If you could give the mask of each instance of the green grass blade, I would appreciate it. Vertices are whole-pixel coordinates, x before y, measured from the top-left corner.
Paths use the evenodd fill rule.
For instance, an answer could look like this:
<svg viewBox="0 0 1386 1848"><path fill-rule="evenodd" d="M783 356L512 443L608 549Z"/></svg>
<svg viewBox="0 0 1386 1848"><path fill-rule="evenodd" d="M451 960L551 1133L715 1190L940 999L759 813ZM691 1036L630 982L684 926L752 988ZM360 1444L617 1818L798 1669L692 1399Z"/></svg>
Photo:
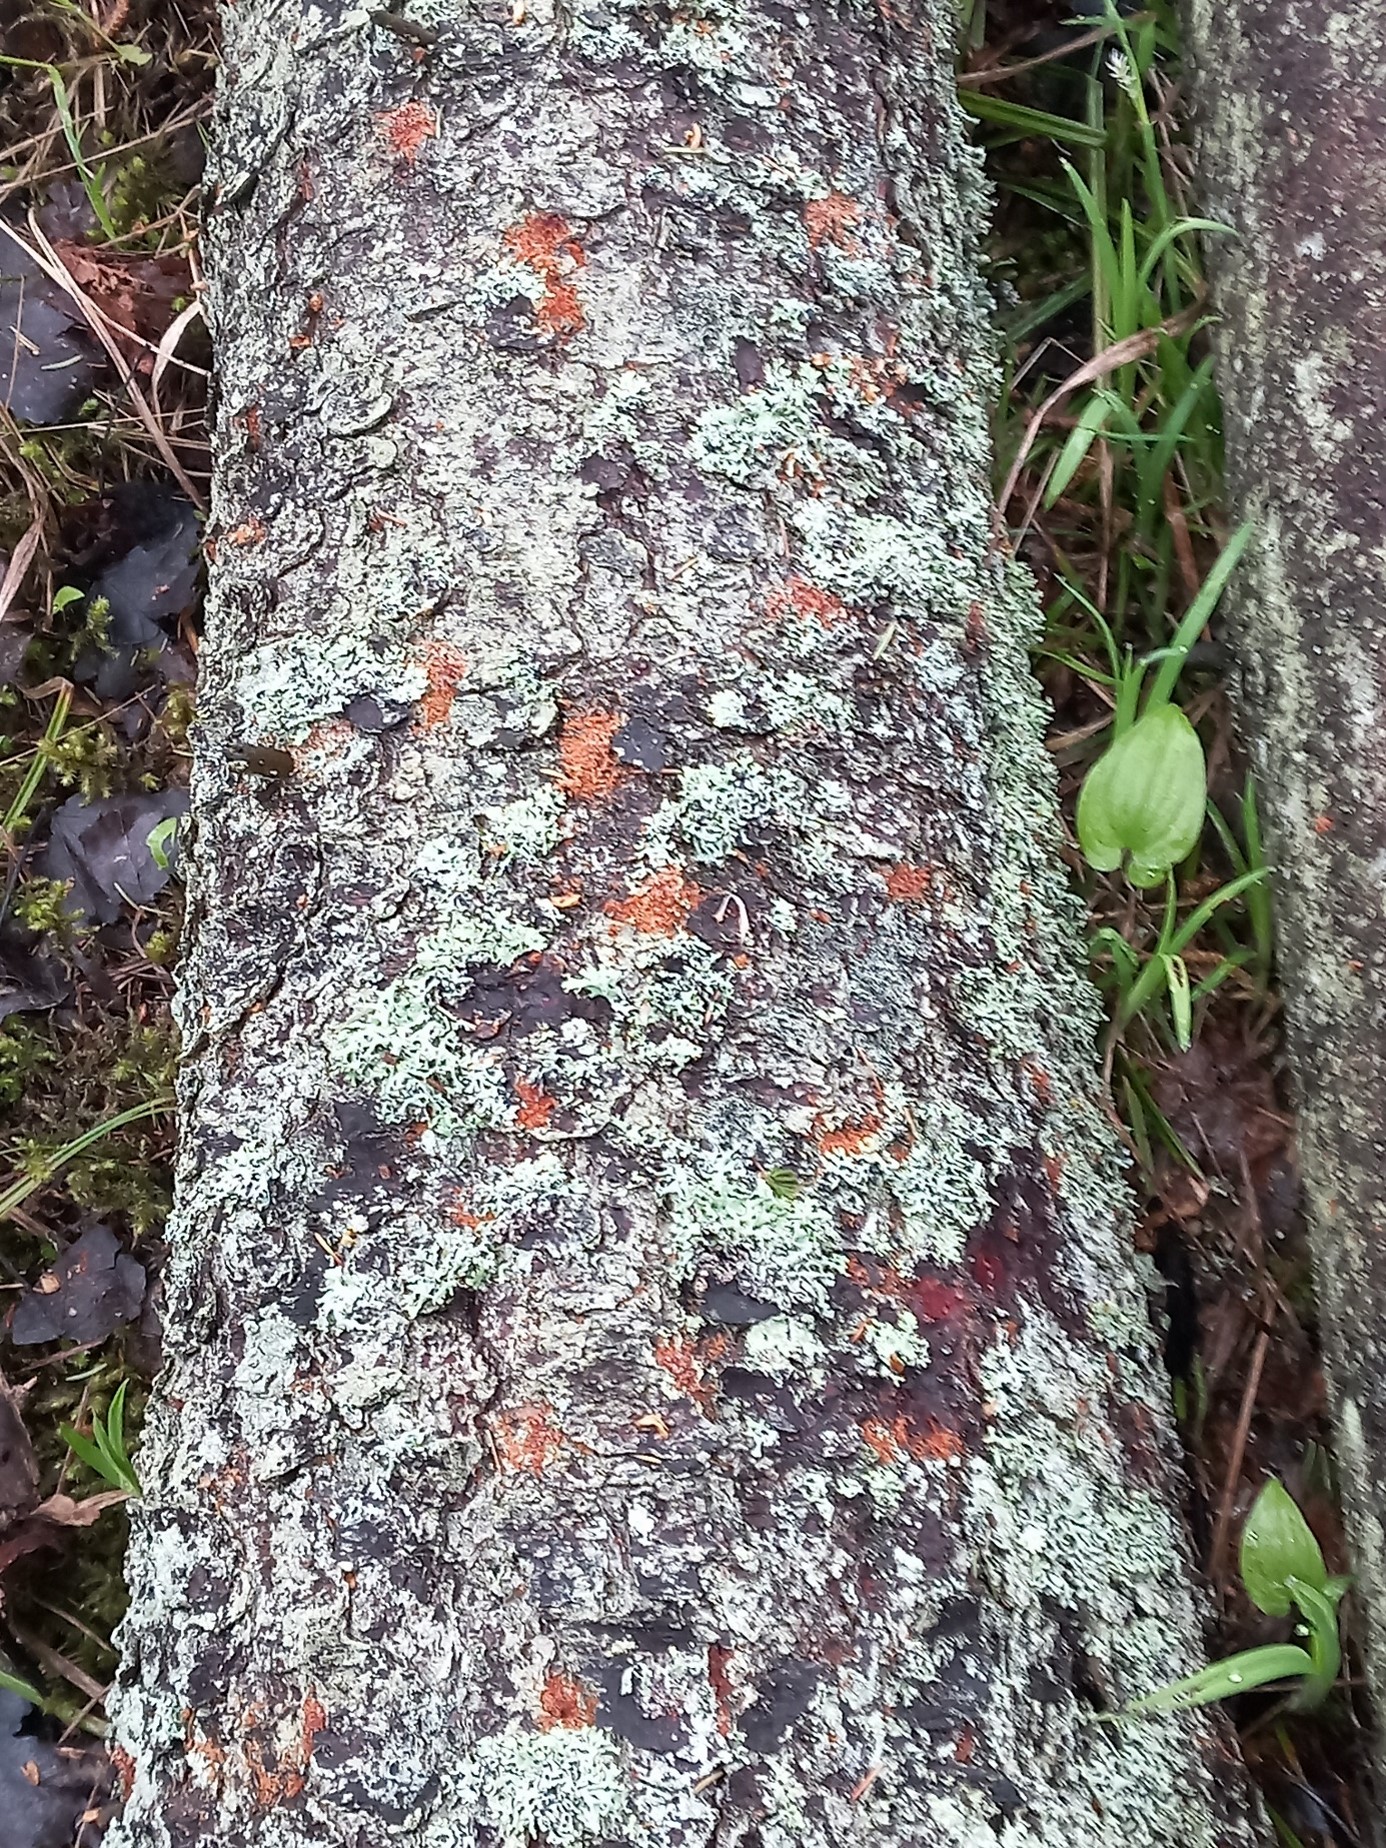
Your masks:
<svg viewBox="0 0 1386 1848"><path fill-rule="evenodd" d="M1105 144L1105 133L1073 119L1016 104L982 91L962 89L959 93L962 109L974 118L1012 131L1021 136L1047 136L1061 143L1098 150Z"/></svg>

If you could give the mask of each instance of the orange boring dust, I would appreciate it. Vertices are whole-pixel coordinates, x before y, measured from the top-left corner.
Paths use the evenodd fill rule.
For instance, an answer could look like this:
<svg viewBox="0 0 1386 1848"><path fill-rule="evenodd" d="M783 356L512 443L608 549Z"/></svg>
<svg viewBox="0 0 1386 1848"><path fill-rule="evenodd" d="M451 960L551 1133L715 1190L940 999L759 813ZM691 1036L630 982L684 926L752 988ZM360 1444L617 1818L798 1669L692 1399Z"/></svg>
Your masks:
<svg viewBox="0 0 1386 1848"><path fill-rule="evenodd" d="M849 613L846 605L835 595L796 575L788 578L783 585L772 588L766 596L766 611L772 618L782 619L789 613L804 619L814 619L826 630L845 619Z"/></svg>
<svg viewBox="0 0 1386 1848"><path fill-rule="evenodd" d="M564 219L556 214L533 213L506 232L504 240L508 252L532 269L542 284L542 294L535 308L535 320L544 330L565 339L582 330L587 323L574 283L575 274L586 265L586 256Z"/></svg>
<svg viewBox="0 0 1386 1848"><path fill-rule="evenodd" d="M660 870L642 887L625 899L609 901L605 907L606 913L617 921L645 934L672 936L683 928L692 910L702 901L703 893L699 887L687 879L677 867L669 866Z"/></svg>
<svg viewBox="0 0 1386 1848"><path fill-rule="evenodd" d="M413 100L395 110L378 113L376 117L377 128L393 155L398 159L412 163L425 143L438 134L438 118L433 109L423 101Z"/></svg>
<svg viewBox="0 0 1386 1848"><path fill-rule="evenodd" d="M578 800L591 803L608 800L624 779L625 771L612 752L612 739L623 721L618 713L593 710L569 714L564 719L559 742L560 772L557 784L564 792Z"/></svg>

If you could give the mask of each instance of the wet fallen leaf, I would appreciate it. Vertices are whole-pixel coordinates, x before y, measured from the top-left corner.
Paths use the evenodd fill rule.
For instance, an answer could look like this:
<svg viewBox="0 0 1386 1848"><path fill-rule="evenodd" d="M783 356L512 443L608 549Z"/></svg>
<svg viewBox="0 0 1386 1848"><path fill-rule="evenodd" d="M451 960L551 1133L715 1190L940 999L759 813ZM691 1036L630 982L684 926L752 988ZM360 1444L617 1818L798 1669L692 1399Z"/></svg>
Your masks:
<svg viewBox="0 0 1386 1848"><path fill-rule="evenodd" d="M88 802L76 796L63 803L53 815L49 842L39 857L39 868L46 877L70 883L69 908L90 922L112 923L126 904L146 906L166 887L173 873L172 862L161 867L149 844L149 836L163 820L187 813L188 799L185 791L171 790L146 794L129 794Z"/></svg>
<svg viewBox="0 0 1386 1848"><path fill-rule="evenodd" d="M77 1238L22 1298L14 1310L10 1328L10 1340L22 1347L60 1339L84 1343L100 1340L140 1314L147 1282L144 1265L123 1251L110 1229L98 1224Z"/></svg>
<svg viewBox="0 0 1386 1848"><path fill-rule="evenodd" d="M74 327L76 316L63 294L9 237L0 232L0 404L20 422L43 424L58 422L88 394L98 369L87 338Z"/></svg>
<svg viewBox="0 0 1386 1848"><path fill-rule="evenodd" d="M58 1747L37 1730L42 1723L35 1710L17 1694L0 1689L0 1810L5 1848L70 1848L77 1824L105 1777L104 1754L94 1747Z"/></svg>

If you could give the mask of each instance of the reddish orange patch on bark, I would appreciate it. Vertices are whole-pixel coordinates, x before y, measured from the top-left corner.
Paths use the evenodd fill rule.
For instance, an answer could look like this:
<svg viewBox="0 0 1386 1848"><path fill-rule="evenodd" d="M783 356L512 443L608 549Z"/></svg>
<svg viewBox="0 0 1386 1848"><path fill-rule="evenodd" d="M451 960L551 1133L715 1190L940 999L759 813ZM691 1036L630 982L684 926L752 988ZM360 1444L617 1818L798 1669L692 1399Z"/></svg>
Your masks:
<svg viewBox="0 0 1386 1848"><path fill-rule="evenodd" d="M1060 1153L1052 1153L1045 1156L1042 1164L1044 1173L1052 1189L1057 1191L1062 1181L1067 1159Z"/></svg>
<svg viewBox="0 0 1386 1848"><path fill-rule="evenodd" d="M701 902L703 895L699 887L687 879L678 867L668 866L660 870L642 887L625 899L608 901L605 911L617 921L646 934L672 936L682 930L692 910Z"/></svg>
<svg viewBox="0 0 1386 1848"><path fill-rule="evenodd" d="M850 235L852 228L860 222L860 208L851 198L837 191L831 191L825 197L807 202L804 215L811 248L818 248L825 242L830 242L845 250L855 248L857 240Z"/></svg>
<svg viewBox="0 0 1386 1848"><path fill-rule="evenodd" d="M226 542L239 548L247 548L261 544L267 536L267 529L264 521L257 515L253 515L230 530L225 535Z"/></svg>
<svg viewBox="0 0 1386 1848"><path fill-rule="evenodd" d="M594 1724L598 1703L597 1697L579 1682L557 1671L549 1675L542 1690L537 1724L540 1730L547 1731L556 1727L577 1728Z"/></svg>
<svg viewBox="0 0 1386 1848"><path fill-rule="evenodd" d="M438 119L434 110L421 100L412 100L397 109L378 113L376 117L377 130L396 159L412 163L426 142L438 134Z"/></svg>
<svg viewBox="0 0 1386 1848"><path fill-rule="evenodd" d="M133 1790L137 1768L135 1758L122 1746L117 1744L110 1747L109 1755L116 1773L122 1796L128 1802Z"/></svg>
<svg viewBox="0 0 1386 1848"><path fill-rule="evenodd" d="M516 1092L521 1101L521 1107L516 1117L516 1126L525 1129L537 1129L546 1127L557 1104L557 1100L545 1092L540 1085L523 1079L517 1079L515 1085Z"/></svg>
<svg viewBox="0 0 1386 1848"><path fill-rule="evenodd" d="M826 630L845 619L849 613L846 605L832 593L796 575L791 575L783 584L772 588L766 596L766 613L778 621L792 614L804 620L814 619Z"/></svg>
<svg viewBox="0 0 1386 1848"><path fill-rule="evenodd" d="M324 1730L326 1725L326 1714L314 1691L310 1689L304 1699L301 1716L300 1755L302 1765L306 1768L312 1758L318 1734Z"/></svg>
<svg viewBox="0 0 1386 1848"><path fill-rule="evenodd" d="M708 1681L713 1692L716 1705L718 1732L725 1737L731 1732L732 1726L731 1704L732 1690L729 1672L729 1664L733 1652L729 1646L713 1643L708 1647Z"/></svg>
<svg viewBox="0 0 1386 1848"><path fill-rule="evenodd" d="M559 742L560 770L558 785L567 794L581 801L596 802L609 799L624 779L625 770L612 752L612 739L623 721L618 713L594 710L565 715Z"/></svg>
<svg viewBox="0 0 1386 1848"><path fill-rule="evenodd" d="M688 1338L663 1338L656 1343L653 1353L654 1360L669 1376L680 1392L710 1414L715 1395L715 1384L705 1376L705 1364L720 1359L728 1345L725 1336L716 1336L701 1344Z"/></svg>
<svg viewBox="0 0 1386 1848"><path fill-rule="evenodd" d="M913 1312L923 1321L935 1323L958 1316L968 1308L968 1297L964 1291L938 1278L920 1278L905 1286L903 1294Z"/></svg>
<svg viewBox="0 0 1386 1848"><path fill-rule="evenodd" d="M1336 824L1332 816L1328 814L1322 814L1313 821L1313 829L1315 833L1321 836L1333 831Z"/></svg>
<svg viewBox="0 0 1386 1848"><path fill-rule="evenodd" d="M474 1230L483 1224L492 1222L496 1216L492 1213L478 1213L469 1209L459 1195L455 1200L449 1212L451 1223Z"/></svg>
<svg viewBox="0 0 1386 1848"><path fill-rule="evenodd" d="M893 1426L881 1419L873 1418L867 1420L862 1427L862 1434L865 1441L883 1464L890 1465L899 1459L900 1447L895 1438ZM897 1424L903 1424L903 1419L893 1421Z"/></svg>
<svg viewBox="0 0 1386 1848"><path fill-rule="evenodd" d="M905 1414L898 1414L888 1421L880 1417L869 1419L862 1426L862 1437L884 1465L894 1464L905 1453L918 1461L945 1460L961 1455L963 1447L958 1434L932 1422L921 1429L914 1426Z"/></svg>
<svg viewBox="0 0 1386 1848"><path fill-rule="evenodd" d="M934 873L933 868L903 862L889 868L885 881L887 895L896 902L915 902L925 897L931 889Z"/></svg>
<svg viewBox="0 0 1386 1848"><path fill-rule="evenodd" d="M1046 1068L1033 1056L1028 1056L1021 1061L1021 1069L1029 1080L1038 1102L1046 1108L1052 1102L1053 1090L1051 1077Z"/></svg>
<svg viewBox="0 0 1386 1848"><path fill-rule="evenodd" d="M561 215L533 213L505 233L504 244L511 254L534 271L542 285L542 295L535 309L535 319L543 329L565 339L582 330L586 323L574 282L575 274L586 265L586 255Z"/></svg>
<svg viewBox="0 0 1386 1848"><path fill-rule="evenodd" d="M452 642L432 640L425 644L421 652L427 680L427 688L419 707L421 723L428 729L441 723L449 716L459 684L467 672L468 664L466 656Z"/></svg>
<svg viewBox="0 0 1386 1848"><path fill-rule="evenodd" d="M563 1448L563 1435L552 1422L550 1405L540 1402L514 1408L499 1415L494 1422L496 1444L503 1463L513 1470L525 1470L537 1475L542 1474L546 1464Z"/></svg>
<svg viewBox="0 0 1386 1848"><path fill-rule="evenodd" d="M880 1117L867 1116L857 1121L849 1122L831 1130L821 1125L815 1125L815 1142L820 1151L825 1154L859 1154L868 1150L881 1125Z"/></svg>

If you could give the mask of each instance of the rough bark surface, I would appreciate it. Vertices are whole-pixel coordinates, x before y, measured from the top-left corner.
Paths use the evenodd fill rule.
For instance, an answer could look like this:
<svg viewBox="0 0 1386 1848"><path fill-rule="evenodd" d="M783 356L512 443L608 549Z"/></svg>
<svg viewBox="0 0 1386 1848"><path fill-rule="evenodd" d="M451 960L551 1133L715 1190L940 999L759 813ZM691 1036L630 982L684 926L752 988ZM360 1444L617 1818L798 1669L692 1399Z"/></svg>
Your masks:
<svg viewBox="0 0 1386 1848"><path fill-rule="evenodd" d="M1291 1051L1299 1082L1301 1159L1310 1208L1325 1345L1336 1403L1345 1508L1357 1556L1378 1710L1386 1714L1386 1081L1386 343L1386 5L1335 8L1277 0L1194 0L1192 15L1205 205L1236 234L1215 242L1218 344L1230 474L1238 516L1254 518L1257 535L1228 602L1238 652L1244 722L1254 750L1272 860Z"/></svg>
<svg viewBox="0 0 1386 1848"><path fill-rule="evenodd" d="M168 1367L146 1437L118 1720L131 1793L120 1848L237 1845L876 1848L1235 1848L1249 1839L1236 1776L1210 1721L1099 1726L1092 1714L1197 1662L1165 1392L1094 1079L1094 1012L1054 851L1053 798L1024 651L1030 610L993 538L986 482L987 327L970 244L982 201L951 100L948 9L612 0L419 3L427 47L338 4L230 4L210 266L223 386L184 1013L184 1147L168 1289Z"/></svg>

